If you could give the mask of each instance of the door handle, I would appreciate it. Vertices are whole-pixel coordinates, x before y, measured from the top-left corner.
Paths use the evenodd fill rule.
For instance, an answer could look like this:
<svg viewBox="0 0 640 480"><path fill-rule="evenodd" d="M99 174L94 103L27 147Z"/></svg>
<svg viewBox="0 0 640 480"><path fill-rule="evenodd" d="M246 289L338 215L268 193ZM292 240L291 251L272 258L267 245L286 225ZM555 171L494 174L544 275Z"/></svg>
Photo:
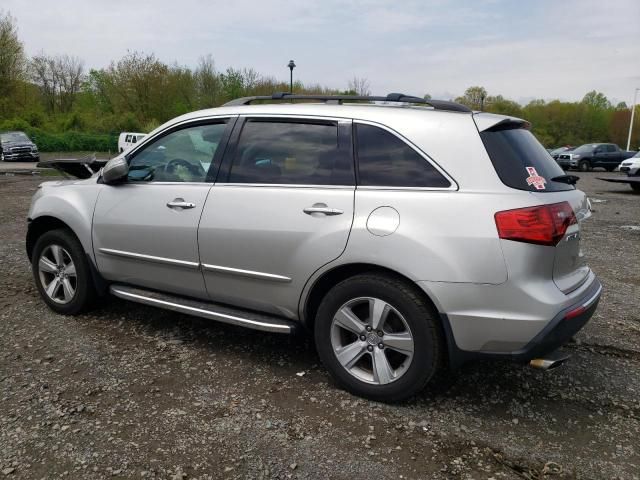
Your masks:
<svg viewBox="0 0 640 480"><path fill-rule="evenodd" d="M343 214L343 210L328 207L326 204L321 203L317 203L310 207L303 208L303 212L309 215L311 215L315 213L319 213L323 214L327 216L333 216Z"/></svg>
<svg viewBox="0 0 640 480"><path fill-rule="evenodd" d="M196 207L196 204L194 203L183 201L185 200L181 198L177 198L172 201L169 202L165 205L169 208L176 209L191 209Z"/></svg>

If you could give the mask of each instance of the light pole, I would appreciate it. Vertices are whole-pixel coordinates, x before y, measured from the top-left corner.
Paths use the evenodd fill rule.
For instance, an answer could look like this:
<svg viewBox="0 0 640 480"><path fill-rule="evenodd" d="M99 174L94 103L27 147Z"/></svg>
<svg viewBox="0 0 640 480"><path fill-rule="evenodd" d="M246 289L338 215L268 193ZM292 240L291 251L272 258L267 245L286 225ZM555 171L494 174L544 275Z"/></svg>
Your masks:
<svg viewBox="0 0 640 480"><path fill-rule="evenodd" d="M627 145L626 149L627 151L630 149L630 145L632 133L634 118L635 110L637 99L637 95L640 90L640 88L636 88L634 94L634 98L632 107L631 112L631 117L629 129Z"/></svg>
<svg viewBox="0 0 640 480"><path fill-rule="evenodd" d="M290 70L290 92L292 95L293 91L293 79L292 74L293 76L293 70L296 66L296 65L293 60L290 60L289 64L288 62L288 67Z"/></svg>

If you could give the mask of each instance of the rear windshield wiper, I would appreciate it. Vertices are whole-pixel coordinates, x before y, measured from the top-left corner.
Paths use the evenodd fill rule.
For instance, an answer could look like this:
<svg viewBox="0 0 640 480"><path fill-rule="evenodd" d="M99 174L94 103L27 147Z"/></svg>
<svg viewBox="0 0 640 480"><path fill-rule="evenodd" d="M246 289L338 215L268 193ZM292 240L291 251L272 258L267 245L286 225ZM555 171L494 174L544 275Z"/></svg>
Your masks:
<svg viewBox="0 0 640 480"><path fill-rule="evenodd" d="M562 176L558 176L551 178L551 181L559 182L564 183L571 185L575 185L580 178L580 177L573 175L560 175Z"/></svg>

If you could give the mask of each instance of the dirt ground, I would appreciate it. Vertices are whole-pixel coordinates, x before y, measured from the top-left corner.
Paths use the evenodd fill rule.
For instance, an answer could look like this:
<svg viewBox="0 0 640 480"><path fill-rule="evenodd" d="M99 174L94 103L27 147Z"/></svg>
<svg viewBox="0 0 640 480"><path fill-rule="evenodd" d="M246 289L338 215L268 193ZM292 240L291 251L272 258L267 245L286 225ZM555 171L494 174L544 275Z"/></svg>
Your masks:
<svg viewBox="0 0 640 480"><path fill-rule="evenodd" d="M606 289L595 317L566 349L573 356L565 366L547 373L508 363L475 363L445 377L412 400L396 405L373 403L350 395L332 385L309 340L245 330L113 299L87 316L67 317L54 314L38 298L24 249L28 201L41 179L25 176L0 176L0 375L0 478L74 478L263 479L448 478L476 479L547 478L640 479L640 230L629 227L640 225L640 197L625 185L609 184L595 179L604 173L585 173L578 185L591 196L595 212L583 231L583 249Z"/></svg>

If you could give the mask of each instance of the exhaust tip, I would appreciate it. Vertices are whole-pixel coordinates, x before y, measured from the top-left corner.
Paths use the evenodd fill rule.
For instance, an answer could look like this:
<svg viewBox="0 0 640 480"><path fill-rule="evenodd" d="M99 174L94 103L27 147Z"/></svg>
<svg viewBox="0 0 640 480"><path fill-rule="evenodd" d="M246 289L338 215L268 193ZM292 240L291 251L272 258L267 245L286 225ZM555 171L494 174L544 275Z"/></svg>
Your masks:
<svg viewBox="0 0 640 480"><path fill-rule="evenodd" d="M569 359L569 355L568 355L555 352L543 358L538 358L532 359L529 363L530 366L537 369L547 370L551 370L557 368L563 364Z"/></svg>

